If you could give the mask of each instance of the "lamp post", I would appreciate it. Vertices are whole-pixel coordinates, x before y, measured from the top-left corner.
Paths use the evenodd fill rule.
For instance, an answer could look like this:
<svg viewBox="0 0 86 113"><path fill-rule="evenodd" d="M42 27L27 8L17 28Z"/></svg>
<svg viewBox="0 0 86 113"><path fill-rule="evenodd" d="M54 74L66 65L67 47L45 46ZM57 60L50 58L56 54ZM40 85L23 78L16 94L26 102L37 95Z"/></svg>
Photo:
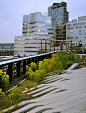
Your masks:
<svg viewBox="0 0 86 113"><path fill-rule="evenodd" d="M51 38L50 40L50 52L51 50Z"/></svg>
<svg viewBox="0 0 86 113"><path fill-rule="evenodd" d="M55 50L55 40L53 40L54 44L54 52Z"/></svg>
<svg viewBox="0 0 86 113"><path fill-rule="evenodd" d="M62 44L62 40L60 43L60 49L62 53L62 47L63 49Z"/></svg>
<svg viewBox="0 0 86 113"><path fill-rule="evenodd" d="M42 52L42 38L41 40L41 54Z"/></svg>
<svg viewBox="0 0 86 113"><path fill-rule="evenodd" d="M47 51L46 40L45 38L45 53Z"/></svg>
<svg viewBox="0 0 86 113"><path fill-rule="evenodd" d="M66 41L66 49L68 52L68 41Z"/></svg>

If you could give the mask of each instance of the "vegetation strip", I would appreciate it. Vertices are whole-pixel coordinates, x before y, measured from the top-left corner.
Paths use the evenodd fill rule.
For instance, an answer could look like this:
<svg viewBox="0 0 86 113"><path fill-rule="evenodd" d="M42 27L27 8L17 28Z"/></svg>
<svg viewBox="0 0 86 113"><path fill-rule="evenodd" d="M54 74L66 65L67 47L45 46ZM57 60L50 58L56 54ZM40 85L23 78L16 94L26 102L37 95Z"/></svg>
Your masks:
<svg viewBox="0 0 86 113"><path fill-rule="evenodd" d="M5 71L4 73L1 69L0 72L0 110L4 109L11 106L16 105L20 102L24 100L32 99L33 98L32 95L27 96L27 93L30 92L29 88L36 87L31 90L33 90L38 88L37 86L40 84L45 83L44 79L47 77L47 79L50 75L54 74L58 74L59 75L65 72L66 71L62 71L65 70L69 67L74 63L74 58L79 58L79 56L75 54L76 55L74 55L70 53L56 53L58 54L53 54L51 58L47 59L42 60L44 61L39 61L38 66L37 64L33 62L32 62L29 67L29 63L26 67L26 75L25 73L26 80L21 83L16 86L18 87L14 87L10 92L6 94L5 92L8 90L9 80L9 74L8 76ZM82 58L85 60L86 60L86 57ZM50 80L53 81L54 83L54 80ZM52 79L51 77L50 79Z"/></svg>

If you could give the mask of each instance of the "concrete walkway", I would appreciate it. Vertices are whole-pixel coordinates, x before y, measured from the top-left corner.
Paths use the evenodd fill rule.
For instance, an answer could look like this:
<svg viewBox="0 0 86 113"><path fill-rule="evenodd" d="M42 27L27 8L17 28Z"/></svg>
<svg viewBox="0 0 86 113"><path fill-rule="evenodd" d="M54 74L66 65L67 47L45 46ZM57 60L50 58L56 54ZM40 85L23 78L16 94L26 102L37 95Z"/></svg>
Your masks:
<svg viewBox="0 0 86 113"><path fill-rule="evenodd" d="M41 85L37 87L39 88L35 90L31 90L32 96L33 94L34 99L22 102L23 103L24 103L23 107L13 112L14 113L86 113L86 68L82 68L84 69L79 69L70 71L70 73L66 73L61 75L54 75L46 78L45 82L47 83Z"/></svg>

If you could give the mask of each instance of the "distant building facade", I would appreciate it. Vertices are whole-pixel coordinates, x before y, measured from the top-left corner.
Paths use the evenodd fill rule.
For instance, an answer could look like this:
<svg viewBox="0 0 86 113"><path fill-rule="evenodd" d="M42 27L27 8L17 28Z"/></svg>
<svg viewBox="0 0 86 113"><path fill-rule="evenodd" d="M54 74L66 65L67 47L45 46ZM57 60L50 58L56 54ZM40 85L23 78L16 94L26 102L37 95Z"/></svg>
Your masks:
<svg viewBox="0 0 86 113"><path fill-rule="evenodd" d="M56 39L59 40L66 40L66 24L59 24L61 25L56 25Z"/></svg>
<svg viewBox="0 0 86 113"><path fill-rule="evenodd" d="M66 40L70 42L70 44L72 40L73 43L80 45L78 44L86 45L86 16L80 16L82 17L78 17L78 21L77 19L75 19L70 22L66 24Z"/></svg>
<svg viewBox="0 0 86 113"><path fill-rule="evenodd" d="M14 43L0 43L0 56L7 56L15 54L14 53Z"/></svg>
<svg viewBox="0 0 86 113"><path fill-rule="evenodd" d="M54 36L56 36L56 25L63 24L63 23L67 23L69 18L69 13L67 11L67 3L66 2L62 2L60 3L53 3L53 5L49 7L48 8L48 15L51 16L52 26L53 24L54 30Z"/></svg>
<svg viewBox="0 0 86 113"><path fill-rule="evenodd" d="M41 12L35 12L37 13L32 13L28 15L24 15L23 17L23 21L22 36L17 36L15 37L14 48L15 46L14 51L14 56L25 56L34 55L40 53L49 51L50 47L51 38L55 37L53 35L53 28L51 22L51 17L44 15L43 16Z"/></svg>

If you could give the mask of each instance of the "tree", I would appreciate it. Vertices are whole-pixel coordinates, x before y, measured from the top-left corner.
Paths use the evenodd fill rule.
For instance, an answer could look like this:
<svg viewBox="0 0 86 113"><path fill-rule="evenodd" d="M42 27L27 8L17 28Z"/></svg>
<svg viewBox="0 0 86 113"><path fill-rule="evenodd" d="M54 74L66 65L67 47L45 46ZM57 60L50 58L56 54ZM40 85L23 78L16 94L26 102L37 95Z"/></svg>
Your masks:
<svg viewBox="0 0 86 113"><path fill-rule="evenodd" d="M50 72L51 71L49 67L51 62L51 60L49 59L44 59L44 60L39 62L38 66L39 70L43 70L47 72Z"/></svg>
<svg viewBox="0 0 86 113"><path fill-rule="evenodd" d="M5 98L5 93L1 90L3 89L0 89L0 98L1 100L4 96Z"/></svg>
<svg viewBox="0 0 86 113"><path fill-rule="evenodd" d="M26 66L26 71L25 75L27 79L34 80L34 73L32 69L32 68L27 65Z"/></svg>
<svg viewBox="0 0 86 113"><path fill-rule="evenodd" d="M3 89L0 89L0 107L2 107L3 101L4 96L5 98L5 93L1 90Z"/></svg>
<svg viewBox="0 0 86 113"><path fill-rule="evenodd" d="M37 67L37 64L33 62L31 64L31 69L34 71L36 71Z"/></svg>
<svg viewBox="0 0 86 113"><path fill-rule="evenodd" d="M51 60L52 59L46 59L42 60L44 61L44 70L46 70L46 72L50 72L51 71L49 67Z"/></svg>
<svg viewBox="0 0 86 113"><path fill-rule="evenodd" d="M39 71L40 70L44 70L45 68L44 69L44 65L43 61L39 61L38 66Z"/></svg>
<svg viewBox="0 0 86 113"><path fill-rule="evenodd" d="M18 87L16 87L11 90L9 96L8 94L9 100L9 102L10 100L12 105L13 103L16 104L21 100L22 92Z"/></svg>
<svg viewBox="0 0 86 113"><path fill-rule="evenodd" d="M67 61L67 67L69 67L74 64L74 61Z"/></svg>
<svg viewBox="0 0 86 113"><path fill-rule="evenodd" d="M6 91L8 89L9 81L9 76L5 73L7 72L3 72L1 69L0 71L0 89L1 87L3 91Z"/></svg>
<svg viewBox="0 0 86 113"><path fill-rule="evenodd" d="M26 71L28 71L30 67L27 65L26 66Z"/></svg>
<svg viewBox="0 0 86 113"><path fill-rule="evenodd" d="M31 66L30 69L28 71L29 79L34 81L34 73L32 69L31 70Z"/></svg>
<svg viewBox="0 0 86 113"><path fill-rule="evenodd" d="M46 71L44 70L36 70L34 73L35 79L34 80L38 83L39 83L44 80L44 79L46 75Z"/></svg>

